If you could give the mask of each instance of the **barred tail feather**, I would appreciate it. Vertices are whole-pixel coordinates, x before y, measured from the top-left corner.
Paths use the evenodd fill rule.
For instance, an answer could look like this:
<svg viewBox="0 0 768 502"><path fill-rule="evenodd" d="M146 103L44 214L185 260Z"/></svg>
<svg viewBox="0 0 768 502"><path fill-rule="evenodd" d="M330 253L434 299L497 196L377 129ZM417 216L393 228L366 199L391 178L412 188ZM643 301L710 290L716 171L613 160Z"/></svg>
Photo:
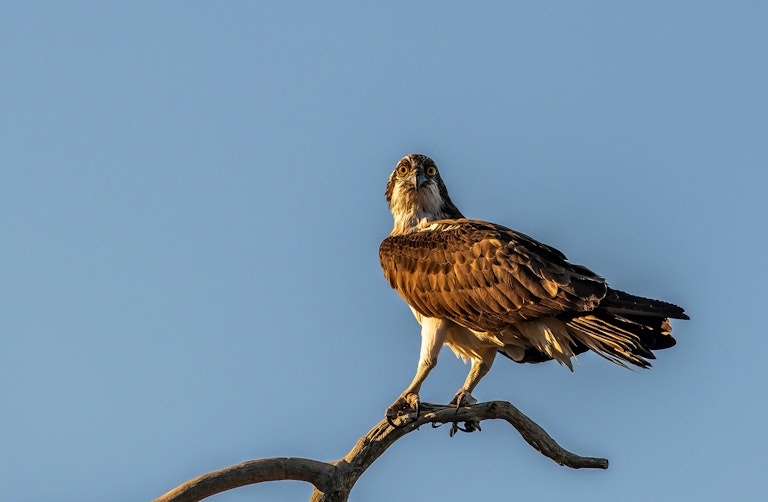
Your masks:
<svg viewBox="0 0 768 502"><path fill-rule="evenodd" d="M611 315L600 314L576 317L565 322L573 338L586 349L590 350L612 362L628 369L627 363L643 368L648 368L652 364L647 360L656 358L644 341L652 329L639 323Z"/></svg>
<svg viewBox="0 0 768 502"><path fill-rule="evenodd" d="M570 359L576 355L590 350L618 365L627 368L631 365L647 369L655 357L652 351L673 347L677 341L672 337L669 318L688 319L683 309L673 304L632 295L621 291L609 289L599 306L591 312L573 313L524 322L511 326L503 334L511 335L499 352L519 363L537 363L553 359L573 370Z"/></svg>
<svg viewBox="0 0 768 502"><path fill-rule="evenodd" d="M637 317L644 318L670 318L688 320L689 316L685 313L683 308L668 302L646 298L630 294L622 291L609 288L607 294L601 301L598 309L604 311L630 318Z"/></svg>
<svg viewBox="0 0 768 502"><path fill-rule="evenodd" d="M589 315L570 319L566 323L572 335L587 348L615 363L625 367L627 363L644 368L651 367L649 359L656 359L651 350L659 350L674 346L676 342L672 336L669 318L684 319L689 318L681 307L670 303L636 296L617 290L610 289L598 308Z"/></svg>

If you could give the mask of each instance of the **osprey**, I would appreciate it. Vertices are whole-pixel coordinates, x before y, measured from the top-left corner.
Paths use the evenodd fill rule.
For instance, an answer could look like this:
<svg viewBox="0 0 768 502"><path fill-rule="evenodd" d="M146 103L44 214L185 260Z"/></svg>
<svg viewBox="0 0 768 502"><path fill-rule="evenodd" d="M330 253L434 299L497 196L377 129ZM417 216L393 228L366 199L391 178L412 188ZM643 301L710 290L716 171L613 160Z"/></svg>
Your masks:
<svg viewBox="0 0 768 502"><path fill-rule="evenodd" d="M670 303L635 296L609 287L604 279L585 267L570 263L560 251L501 225L465 218L450 198L435 163L427 156L412 153L399 161L388 181L385 194L395 221L393 230L380 246L380 261L385 277L410 307L421 326L422 342L417 370L412 382L386 412L389 422L410 410L419 412L419 388L435 365L441 346L446 345L458 356L471 362L469 375L451 402L457 406L476 403L471 393L500 353L518 363L533 363L554 360L572 370L572 358L588 349L621 366L633 365L647 369L655 357L651 351L674 346L668 318L689 319L683 309Z"/></svg>

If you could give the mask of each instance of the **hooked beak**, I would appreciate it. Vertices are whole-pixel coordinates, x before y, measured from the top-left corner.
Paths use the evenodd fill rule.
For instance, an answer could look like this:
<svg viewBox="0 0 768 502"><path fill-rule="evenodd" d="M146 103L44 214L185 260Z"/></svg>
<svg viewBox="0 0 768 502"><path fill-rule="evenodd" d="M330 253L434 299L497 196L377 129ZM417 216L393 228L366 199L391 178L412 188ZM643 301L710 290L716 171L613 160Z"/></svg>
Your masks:
<svg viewBox="0 0 768 502"><path fill-rule="evenodd" d="M424 172L423 172L419 168L416 173L416 186L417 190L421 188L421 187L427 180L428 179Z"/></svg>

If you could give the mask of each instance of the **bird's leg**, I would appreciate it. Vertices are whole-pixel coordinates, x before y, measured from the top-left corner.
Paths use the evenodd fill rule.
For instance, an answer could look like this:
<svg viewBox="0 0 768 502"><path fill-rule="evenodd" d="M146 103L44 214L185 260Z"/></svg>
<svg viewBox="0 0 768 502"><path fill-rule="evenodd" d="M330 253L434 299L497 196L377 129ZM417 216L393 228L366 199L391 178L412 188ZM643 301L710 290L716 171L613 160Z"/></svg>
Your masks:
<svg viewBox="0 0 768 502"><path fill-rule="evenodd" d="M480 358L473 358L470 371L465 381L464 385L455 395L450 404L456 404L456 414L460 406L468 406L476 403L477 401L470 393L477 385L482 377L488 372L494 361L497 349L492 347L480 351ZM463 427L459 426L457 422L453 422L450 431L451 438L457 431L470 432L480 430L480 426L478 421L465 421Z"/></svg>
<svg viewBox="0 0 768 502"><path fill-rule="evenodd" d="M462 406L475 404L477 401L471 394L483 376L487 374L493 363L497 351L497 347L489 347L479 351L481 357L472 359L470 371L462 388L455 395L450 404L454 404L458 407Z"/></svg>
<svg viewBox="0 0 768 502"><path fill-rule="evenodd" d="M419 362L415 376L410 384L393 404L386 409L386 417L391 426L395 426L394 420L399 416L409 413L409 409L418 415L420 402L418 393L422 384L430 372L436 365L439 352L446 338L446 332L443 321L430 318L422 318L422 339Z"/></svg>

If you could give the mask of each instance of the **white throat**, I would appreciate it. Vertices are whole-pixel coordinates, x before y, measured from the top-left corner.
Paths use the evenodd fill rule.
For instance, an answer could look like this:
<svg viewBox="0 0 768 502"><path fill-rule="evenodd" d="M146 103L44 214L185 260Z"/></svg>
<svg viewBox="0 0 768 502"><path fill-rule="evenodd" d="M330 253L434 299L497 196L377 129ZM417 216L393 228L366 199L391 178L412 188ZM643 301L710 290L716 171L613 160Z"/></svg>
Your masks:
<svg viewBox="0 0 768 502"><path fill-rule="evenodd" d="M404 189L398 184L394 189L391 208L394 220L394 226L390 235L400 235L415 232L427 226L430 222L448 217L442 211L442 201L437 184L432 183L423 187L416 193Z"/></svg>

